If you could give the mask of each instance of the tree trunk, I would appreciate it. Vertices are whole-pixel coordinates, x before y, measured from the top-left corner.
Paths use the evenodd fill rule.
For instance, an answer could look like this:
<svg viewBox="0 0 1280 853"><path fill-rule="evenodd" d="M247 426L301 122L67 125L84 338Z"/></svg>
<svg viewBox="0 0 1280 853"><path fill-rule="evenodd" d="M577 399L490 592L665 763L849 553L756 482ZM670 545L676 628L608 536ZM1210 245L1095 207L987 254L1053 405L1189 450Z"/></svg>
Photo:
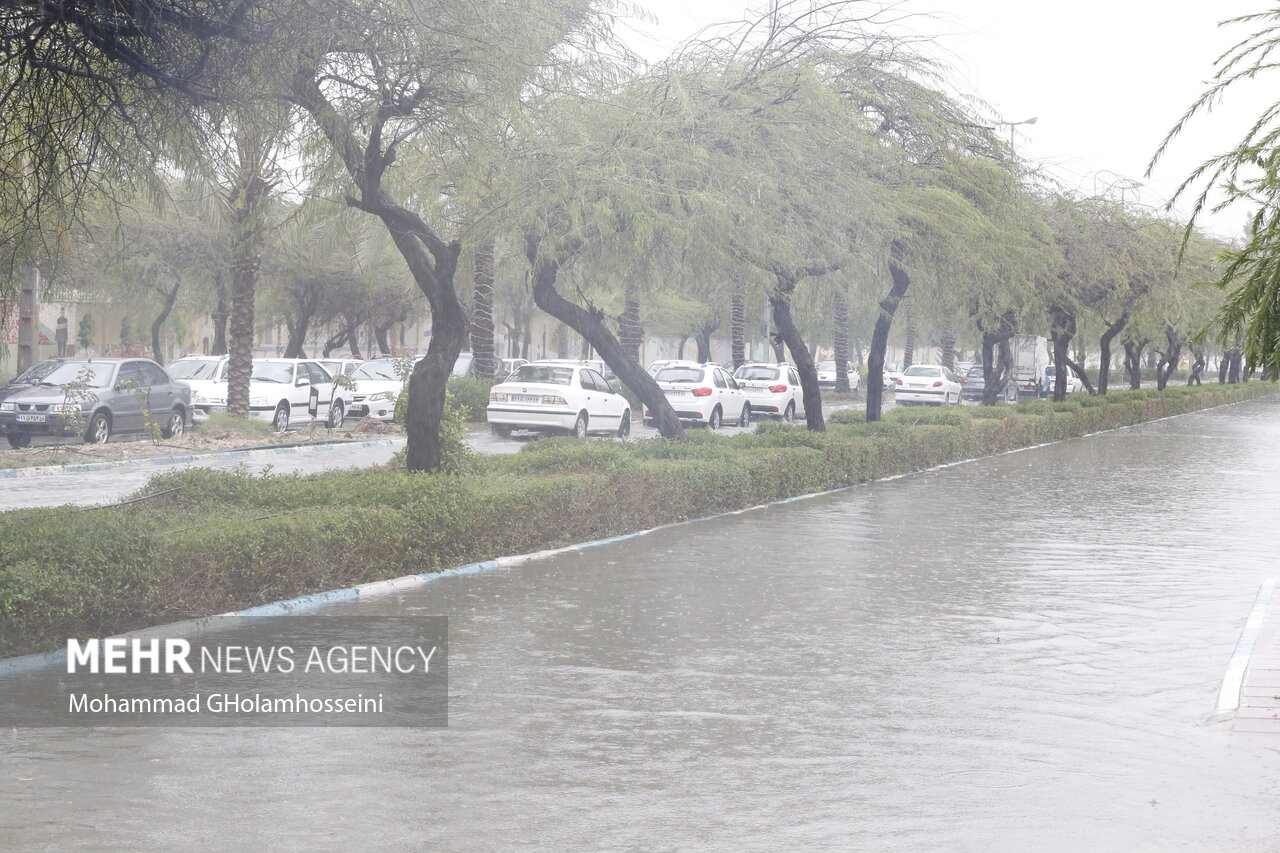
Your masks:
<svg viewBox="0 0 1280 853"><path fill-rule="evenodd" d="M1176 370L1181 354L1183 343L1176 331L1171 326L1166 328L1166 336L1167 346L1165 351L1159 353L1160 359L1157 364L1157 388L1162 391L1166 388L1170 375Z"/></svg>
<svg viewBox="0 0 1280 853"><path fill-rule="evenodd" d="M684 440L685 435L676 415L665 395L654 380L635 359L630 357L605 323L604 313L598 309L586 309L564 298L555 288L560 266L556 260L539 254L540 238L530 235L526 239L526 255L533 269L534 299L537 306L556 319L570 326L589 340L604 361L649 411L663 437Z"/></svg>
<svg viewBox="0 0 1280 853"><path fill-rule="evenodd" d="M1083 388L1088 394L1093 395L1097 393L1088 375L1082 362L1068 357L1065 360L1065 365L1072 370L1081 381Z"/></svg>
<svg viewBox="0 0 1280 853"><path fill-rule="evenodd" d="M941 339L941 347L942 351L941 362L943 366L949 369L953 369L955 362L955 352L956 334L953 328L948 327L944 332Z"/></svg>
<svg viewBox="0 0 1280 853"><path fill-rule="evenodd" d="M1056 367L1052 399L1055 403L1064 401L1066 396L1067 376L1064 368L1068 367L1070 342L1075 333L1076 323L1074 314L1060 304L1050 307L1052 351L1053 362Z"/></svg>
<svg viewBox="0 0 1280 853"><path fill-rule="evenodd" d="M227 292L222 270L218 268L213 274L216 297L216 305L212 317L214 328L214 336L211 348L211 355L223 355L227 353L227 327L229 308L227 300Z"/></svg>
<svg viewBox="0 0 1280 853"><path fill-rule="evenodd" d="M730 317L731 357L735 369L746 363L745 332L745 299L741 293L735 293L731 296Z"/></svg>
<svg viewBox="0 0 1280 853"><path fill-rule="evenodd" d="M332 351L345 343L348 336L346 330L340 330L328 339L322 347L322 357L328 359L331 355Z"/></svg>
<svg viewBox="0 0 1280 853"><path fill-rule="evenodd" d="M1010 378L1012 356L1009 344L1011 332L1007 335L984 332L982 340L982 361L984 384L982 406L994 406L1001 400Z"/></svg>
<svg viewBox="0 0 1280 853"><path fill-rule="evenodd" d="M151 344L153 352L153 360L162 365L166 364L161 341L161 332L164 322L170 314L176 301L177 295L181 284L180 280L175 280L173 287L167 291L163 292L164 300L162 308L151 324Z"/></svg>
<svg viewBox="0 0 1280 853"><path fill-rule="evenodd" d="M778 338L785 343L790 352L800 379L805 410L807 428L811 431L825 432L821 394L818 385L816 368L810 352L792 318L790 307L790 297L795 287L795 277L778 275L778 282L773 293L769 298L774 324L778 331Z"/></svg>
<svg viewBox="0 0 1280 853"><path fill-rule="evenodd" d="M886 298L881 301L868 353L868 375L866 379L866 422L880 421L882 408L884 364L890 330L895 312L910 286L910 276L902 265L903 244L895 240L892 245L888 267L892 283Z"/></svg>
<svg viewBox="0 0 1280 853"><path fill-rule="evenodd" d="M1144 340L1135 341L1129 340L1124 343L1125 355L1125 364L1131 390L1138 390L1141 386L1142 352L1148 342Z"/></svg>
<svg viewBox="0 0 1280 853"><path fill-rule="evenodd" d="M643 328L641 322L639 297L632 276L627 276L624 282L623 311L618 319L619 341L628 358L637 364L641 364L641 351L643 343Z"/></svg>
<svg viewBox="0 0 1280 853"><path fill-rule="evenodd" d="M471 348L473 354L472 371L478 376L491 379L496 376L498 365L495 353L493 309L494 261L495 244L491 238L482 242L475 250L470 334Z"/></svg>
<svg viewBox="0 0 1280 853"><path fill-rule="evenodd" d="M1114 323L1106 324L1104 333L1100 337L1100 362L1097 394L1105 395L1108 389L1110 366L1112 356L1111 345L1116 335L1124 328L1130 316L1126 310Z"/></svg>
<svg viewBox="0 0 1280 853"><path fill-rule="evenodd" d="M915 327L913 314L910 304L906 307L905 316L904 343L902 369L905 370L913 365L915 353Z"/></svg>
<svg viewBox="0 0 1280 853"><path fill-rule="evenodd" d="M389 340L389 331L395 320L384 323L375 325L374 330L375 339L380 355L392 355L392 349Z"/></svg>
<svg viewBox="0 0 1280 853"><path fill-rule="evenodd" d="M785 342L780 331L776 329L776 323L773 330L770 334L769 341L775 356L775 361L780 363L785 361Z"/></svg>
<svg viewBox="0 0 1280 853"><path fill-rule="evenodd" d="M358 337L361 321L357 319L351 314L345 314L344 319L346 326L346 339L350 354L353 358L364 359L359 348L359 341Z"/></svg>
<svg viewBox="0 0 1280 853"><path fill-rule="evenodd" d="M266 205L272 185L260 171L267 152L249 150L252 146L246 144L242 151L236 183L230 195L231 243L230 247L232 288L228 324L229 330L228 390L227 407L230 414L245 417L249 415L249 385L252 368L256 282L260 267L261 248L265 240L266 225L265 221Z"/></svg>
<svg viewBox="0 0 1280 853"><path fill-rule="evenodd" d="M1241 382L1242 362L1242 351L1238 348L1233 348L1227 352L1228 367L1227 384L1235 384Z"/></svg>
<svg viewBox="0 0 1280 853"><path fill-rule="evenodd" d="M849 320L846 294L843 286L838 286L833 289L833 320L833 355L835 362L835 383L834 392L847 394L850 390L848 371L849 355Z"/></svg>
<svg viewBox="0 0 1280 853"><path fill-rule="evenodd" d="M1202 384L1201 376L1206 366L1206 360L1204 350L1192 344L1193 359L1187 383L1188 386L1194 385L1198 386Z"/></svg>
<svg viewBox="0 0 1280 853"><path fill-rule="evenodd" d="M720 321L712 319L704 321L694 328L693 333L697 348L697 362L702 363L712 362L712 357L711 336L718 330Z"/></svg>

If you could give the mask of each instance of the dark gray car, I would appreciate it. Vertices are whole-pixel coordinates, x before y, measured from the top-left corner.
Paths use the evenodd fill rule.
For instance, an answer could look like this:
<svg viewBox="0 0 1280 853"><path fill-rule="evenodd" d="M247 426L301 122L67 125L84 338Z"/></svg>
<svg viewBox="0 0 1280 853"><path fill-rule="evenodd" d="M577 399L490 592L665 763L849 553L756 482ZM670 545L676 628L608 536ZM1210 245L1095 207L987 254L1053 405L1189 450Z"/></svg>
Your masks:
<svg viewBox="0 0 1280 853"><path fill-rule="evenodd" d="M14 448L26 447L36 435L83 435L86 442L105 443L114 434L146 431L154 426L166 437L181 435L191 422L190 389L186 384L174 381L154 360L132 358L77 358L66 360L42 378L37 385L14 393L0 402L0 429Z"/></svg>
<svg viewBox="0 0 1280 853"><path fill-rule="evenodd" d="M34 386L67 359L63 358L54 358L43 361L37 362L0 388L0 401L17 392Z"/></svg>

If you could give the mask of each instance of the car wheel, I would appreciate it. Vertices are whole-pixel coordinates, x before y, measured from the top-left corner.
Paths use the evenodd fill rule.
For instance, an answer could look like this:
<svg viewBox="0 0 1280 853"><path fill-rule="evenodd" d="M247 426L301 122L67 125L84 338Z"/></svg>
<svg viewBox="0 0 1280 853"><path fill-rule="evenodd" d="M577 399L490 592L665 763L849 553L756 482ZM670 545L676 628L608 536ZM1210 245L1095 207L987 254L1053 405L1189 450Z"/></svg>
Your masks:
<svg viewBox="0 0 1280 853"><path fill-rule="evenodd" d="M287 430L290 422L290 410L287 403L281 402L275 411L272 422L274 429L278 432L283 432Z"/></svg>
<svg viewBox="0 0 1280 853"><path fill-rule="evenodd" d="M584 412L578 414L578 416L572 431L572 435L576 438L583 439L587 438L588 432L588 415Z"/></svg>
<svg viewBox="0 0 1280 853"><path fill-rule="evenodd" d="M24 448L30 445L32 436L28 433L11 433L6 436L11 448L17 449Z"/></svg>
<svg viewBox="0 0 1280 853"><path fill-rule="evenodd" d="M720 428L722 420L722 413L720 407L716 406L712 411L708 420L708 428L714 431Z"/></svg>
<svg viewBox="0 0 1280 853"><path fill-rule="evenodd" d="M751 409L749 403L744 403L744 405L737 425L742 428L750 427L751 419Z"/></svg>
<svg viewBox="0 0 1280 853"><path fill-rule="evenodd" d="M795 409L794 402L789 402L782 416L782 421L785 423L790 424L794 423L795 417Z"/></svg>
<svg viewBox="0 0 1280 853"><path fill-rule="evenodd" d="M342 425L345 419L345 409L342 400L337 400L332 404L327 422L330 429L334 429Z"/></svg>
<svg viewBox="0 0 1280 853"><path fill-rule="evenodd" d="M105 444L109 441L111 429L110 418L108 414L100 411L94 414L85 433L85 443Z"/></svg>
<svg viewBox="0 0 1280 853"><path fill-rule="evenodd" d="M162 429L162 436L165 438L175 438L183 435L185 428L185 419L182 411L175 409L170 415L166 424Z"/></svg>
<svg viewBox="0 0 1280 853"><path fill-rule="evenodd" d="M631 427L631 412L628 410L623 413L616 435L619 439L625 440L630 437Z"/></svg>
<svg viewBox="0 0 1280 853"><path fill-rule="evenodd" d="M508 425L491 424L490 427L491 434L501 438L510 438L512 434L512 427Z"/></svg>

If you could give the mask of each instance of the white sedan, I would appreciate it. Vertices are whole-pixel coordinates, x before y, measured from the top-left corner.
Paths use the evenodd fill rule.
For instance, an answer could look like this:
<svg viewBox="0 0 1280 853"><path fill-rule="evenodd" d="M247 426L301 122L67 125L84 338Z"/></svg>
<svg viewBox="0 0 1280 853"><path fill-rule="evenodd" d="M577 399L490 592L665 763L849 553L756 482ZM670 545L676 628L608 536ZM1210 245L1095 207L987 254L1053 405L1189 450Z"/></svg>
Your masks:
<svg viewBox="0 0 1280 853"><path fill-rule="evenodd" d="M760 414L779 417L785 423L792 423L796 418L805 416L803 393L796 368L788 364L749 363L741 366L734 372L734 377L746 395L752 416Z"/></svg>
<svg viewBox="0 0 1280 853"><path fill-rule="evenodd" d="M340 426L351 403L348 394L333 383L331 375L316 361L297 359L253 359L249 392L251 415L270 422L279 431L284 431L292 425L301 425L312 421L311 406L316 406L316 419L321 419L330 427Z"/></svg>
<svg viewBox="0 0 1280 853"><path fill-rule="evenodd" d="M1075 393L1083 390L1083 385L1080 379L1071 369L1066 370L1066 393ZM1056 367L1051 365L1045 368L1044 391L1044 396L1051 396L1054 391L1054 384L1056 380Z"/></svg>
<svg viewBox="0 0 1280 853"><path fill-rule="evenodd" d="M836 384L836 362L831 360L818 363L816 369L819 388L834 388ZM852 362L846 362L849 390L856 391L860 389L860 375Z"/></svg>
<svg viewBox="0 0 1280 853"><path fill-rule="evenodd" d="M393 421L397 398L404 389L407 380L406 365L392 359L362 362L349 376L355 385L348 414L354 417L371 417L386 422ZM414 362L422 357L412 357Z"/></svg>
<svg viewBox="0 0 1280 853"><path fill-rule="evenodd" d="M746 395L734 379L719 364L673 361L659 369L654 377L680 420L704 423L712 430L718 429L726 419L742 427L749 426L752 408ZM644 417L648 423L654 415L646 409Z"/></svg>
<svg viewBox="0 0 1280 853"><path fill-rule="evenodd" d="M610 433L622 438L629 436L631 421L630 405L624 397L614 392L604 377L594 368L553 362L533 362L521 366L509 377L492 388L487 409L487 419L494 433L506 437L515 429L554 432L566 431L580 439L591 433Z"/></svg>
<svg viewBox="0 0 1280 853"><path fill-rule="evenodd" d="M904 370L896 380L895 387L895 402L899 405L923 404L944 405L960 402L962 386L952 371L945 367L933 365L913 365Z"/></svg>

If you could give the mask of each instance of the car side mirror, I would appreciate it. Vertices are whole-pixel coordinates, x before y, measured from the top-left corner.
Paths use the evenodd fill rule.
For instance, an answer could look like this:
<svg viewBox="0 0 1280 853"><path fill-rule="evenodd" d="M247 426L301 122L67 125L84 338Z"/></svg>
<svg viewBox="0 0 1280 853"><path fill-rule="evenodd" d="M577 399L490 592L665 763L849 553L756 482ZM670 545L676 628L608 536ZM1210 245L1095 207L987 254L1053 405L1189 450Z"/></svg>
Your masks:
<svg viewBox="0 0 1280 853"><path fill-rule="evenodd" d="M297 379L295 384L299 387L311 384L310 379L306 377L301 377Z"/></svg>
<svg viewBox="0 0 1280 853"><path fill-rule="evenodd" d="M622 389L622 386L620 382L616 380L613 380L608 383L610 388L613 393L621 393Z"/></svg>

